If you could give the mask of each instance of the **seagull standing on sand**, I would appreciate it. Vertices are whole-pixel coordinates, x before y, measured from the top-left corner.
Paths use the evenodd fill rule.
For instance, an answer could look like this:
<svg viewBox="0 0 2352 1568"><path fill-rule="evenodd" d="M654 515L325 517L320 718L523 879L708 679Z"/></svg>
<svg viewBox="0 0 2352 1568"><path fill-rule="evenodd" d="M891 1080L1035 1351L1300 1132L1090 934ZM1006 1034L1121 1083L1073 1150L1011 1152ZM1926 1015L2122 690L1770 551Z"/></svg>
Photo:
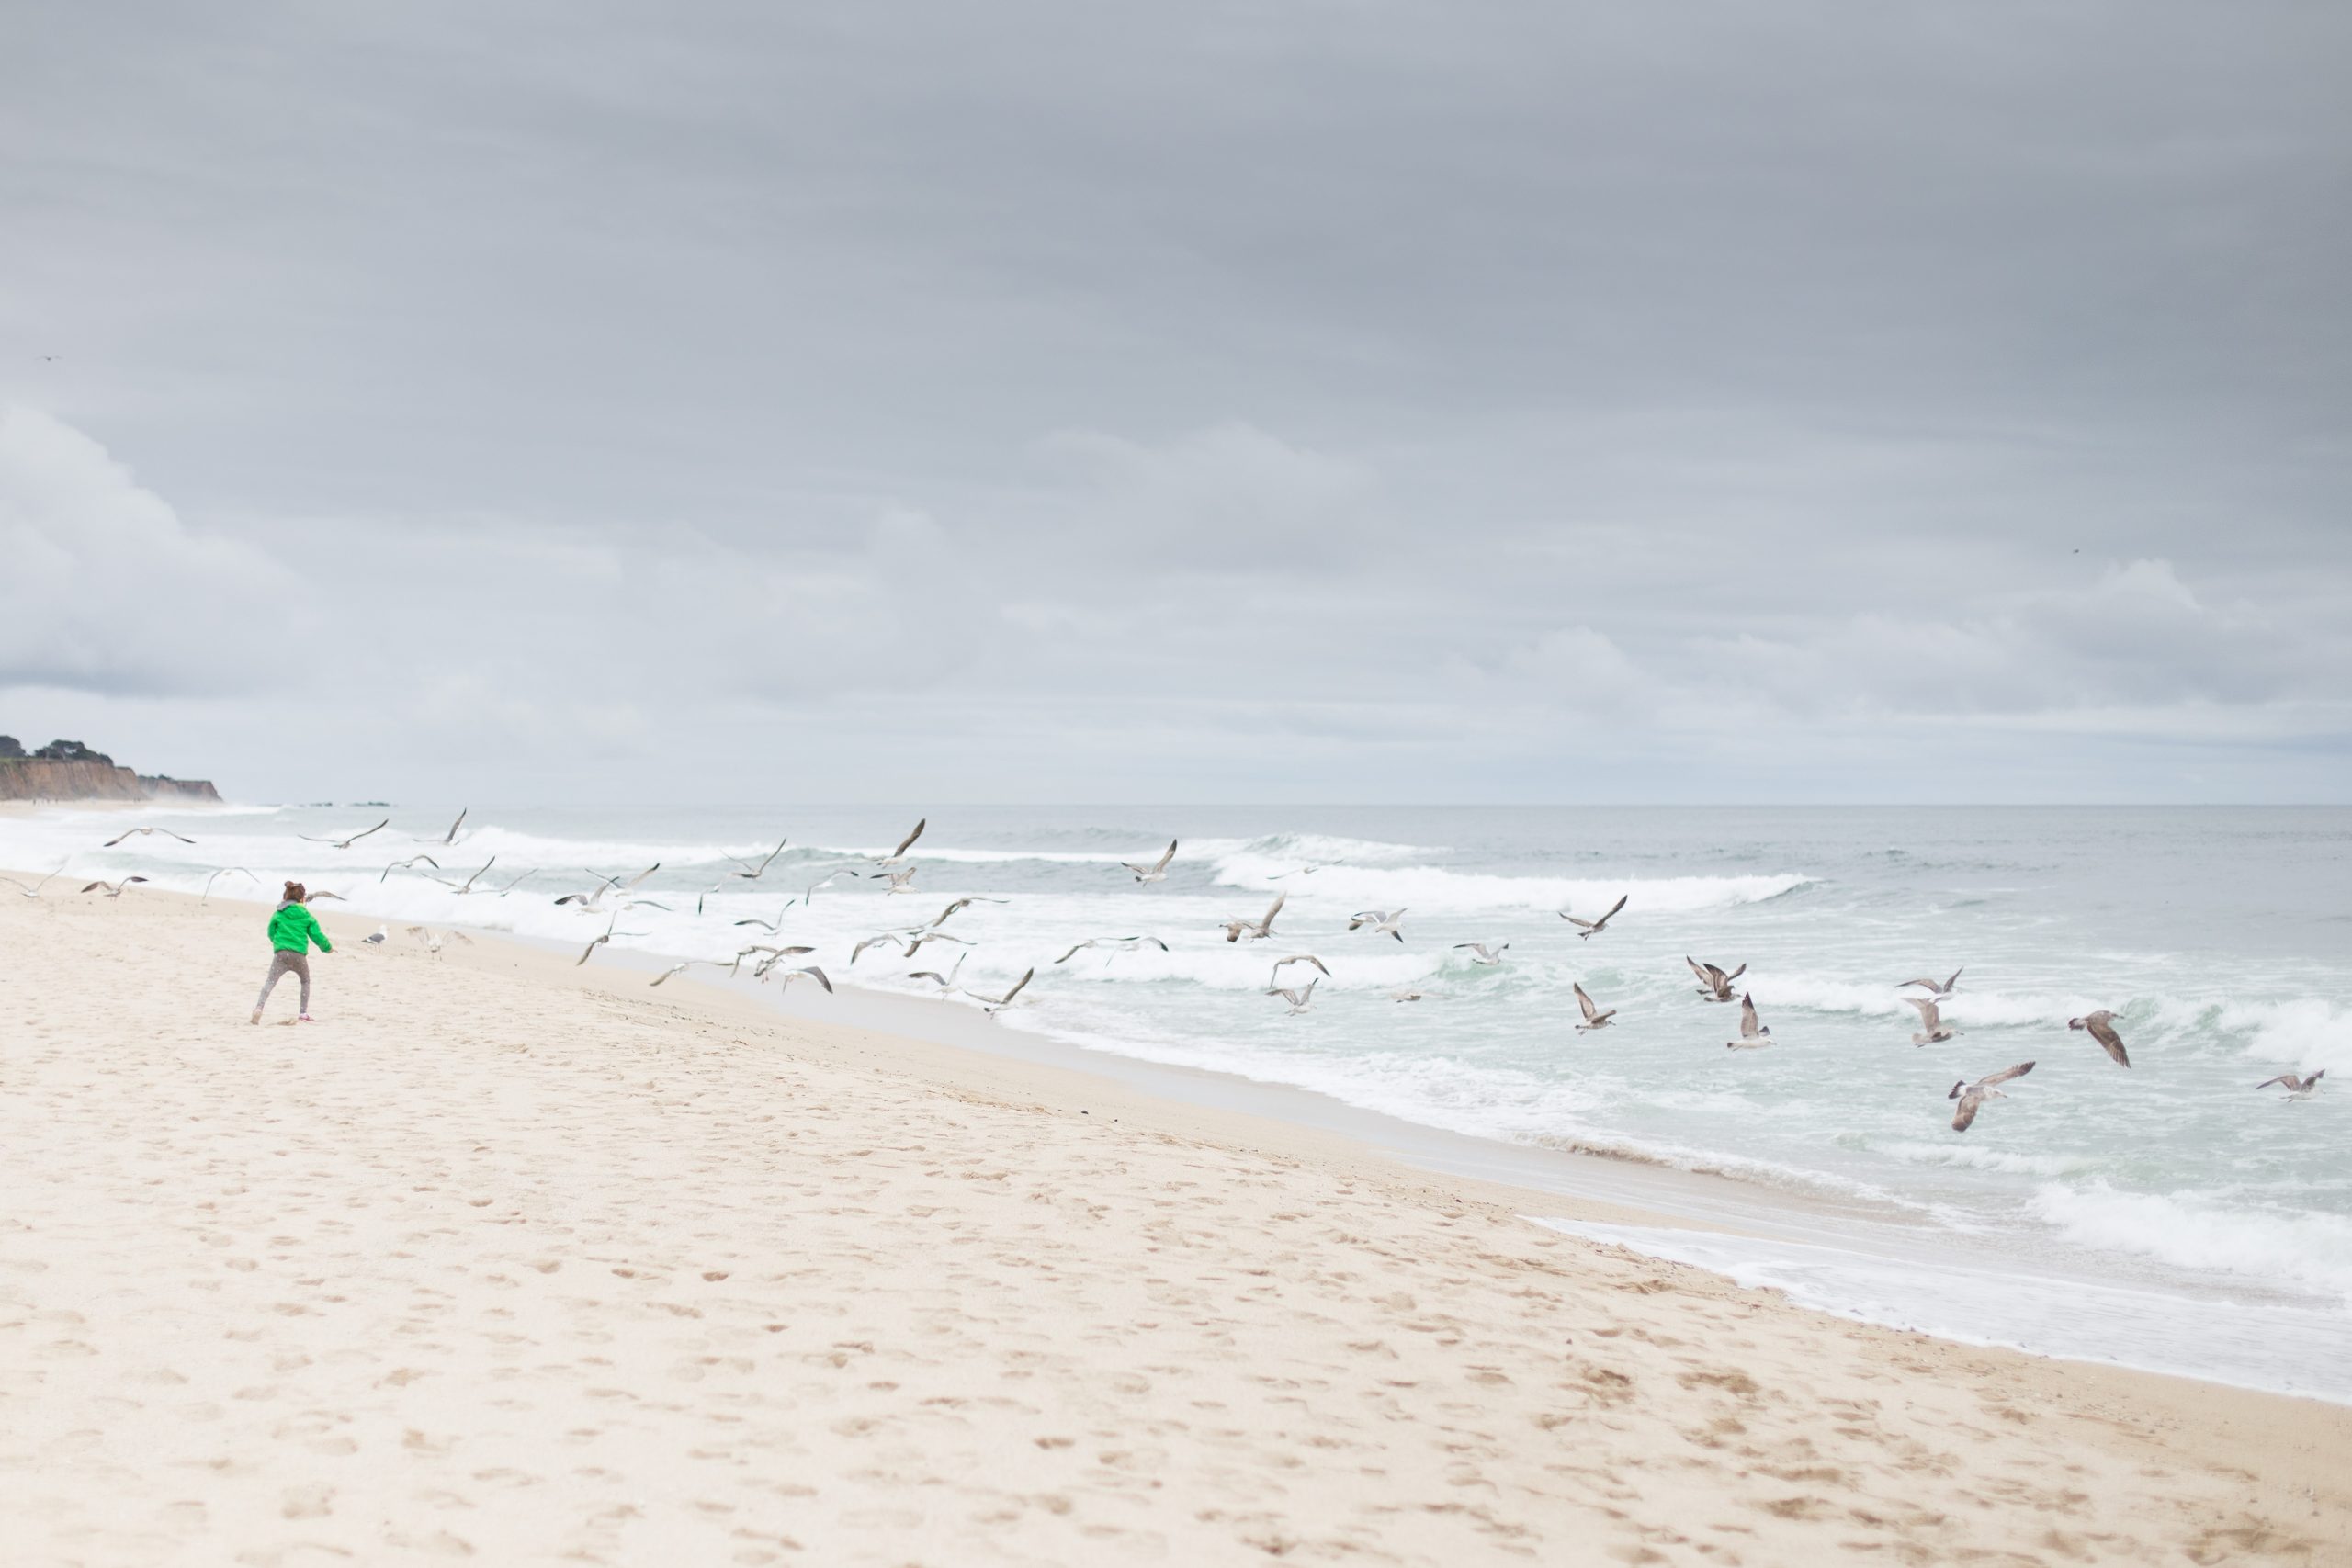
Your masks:
<svg viewBox="0 0 2352 1568"><path fill-rule="evenodd" d="M1963 967L1955 970L1948 979L1939 982L1930 977L1915 978L1902 983L1895 988L1924 987L1931 999L1939 1002L1949 999L1956 990L1958 978L1965 971Z"/></svg>
<svg viewBox="0 0 2352 1568"><path fill-rule="evenodd" d="M1507 942L1491 946L1483 941L1454 944L1456 950L1470 950L1473 953L1472 963L1487 966L1498 965L1503 962L1502 954L1511 944Z"/></svg>
<svg viewBox="0 0 2352 1568"><path fill-rule="evenodd" d="M1392 911L1370 910L1357 912L1351 917L1348 929L1351 931L1363 928L1370 928L1374 935L1390 935L1401 943L1403 940L1399 927L1402 918L1408 911L1404 907Z"/></svg>
<svg viewBox="0 0 2352 1568"><path fill-rule="evenodd" d="M379 924L378 931L363 939L364 943L381 947L389 938L389 924Z"/></svg>
<svg viewBox="0 0 2352 1568"><path fill-rule="evenodd" d="M1272 922L1283 907L1287 897L1286 893L1278 896L1263 916L1253 921L1246 919L1236 919L1226 921L1223 926L1227 942L1232 943L1246 936L1253 940L1262 940L1271 936Z"/></svg>
<svg viewBox="0 0 2352 1568"><path fill-rule="evenodd" d="M1585 991L1579 982L1571 986L1585 1021L1576 1026L1577 1032L1583 1032L1609 1027L1617 1009L1603 1010L1598 1010L1593 1000Z"/></svg>
<svg viewBox="0 0 2352 1568"><path fill-rule="evenodd" d="M1271 987L1268 994L1278 996L1287 1003L1290 1016L1295 1016L1310 1010L1314 991L1320 982L1318 977L1310 979L1304 987Z"/></svg>
<svg viewBox="0 0 2352 1568"><path fill-rule="evenodd" d="M1960 1032L1943 1022L1936 1000L1923 998L1905 998L1920 1011L1922 1030L1912 1036L1912 1043L1917 1046L1946 1042L1957 1037Z"/></svg>
<svg viewBox="0 0 2352 1568"><path fill-rule="evenodd" d="M1686 955L1686 963L1700 982L1699 995L1711 1001L1727 1003L1734 999L1735 993L1732 983L1744 974L1747 964L1744 963L1736 969L1727 973L1713 963L1702 964Z"/></svg>
<svg viewBox="0 0 2352 1568"><path fill-rule="evenodd" d="M1628 902L1629 895L1623 895L1608 911L1594 920L1588 921L1573 915L1564 909L1558 912L1561 918L1578 927L1580 938L1588 940L1594 935L1600 934Z"/></svg>
<svg viewBox="0 0 2352 1568"><path fill-rule="evenodd" d="M1165 879L1167 869L1177 850L1179 840L1171 840L1170 844L1158 860L1148 866L1132 863L1121 863L1125 868L1130 871L1138 884L1157 883Z"/></svg>
<svg viewBox="0 0 2352 1568"><path fill-rule="evenodd" d="M2309 1099L2316 1092L2326 1075L2326 1069L2322 1068L2304 1076L2290 1073L2280 1075L2256 1086L2258 1089L2277 1085L2286 1089L2285 1099L2297 1100Z"/></svg>
<svg viewBox="0 0 2352 1568"><path fill-rule="evenodd" d="M1743 993L1741 997L1740 1039L1725 1042L1727 1049L1739 1050L1764 1048L1771 1043L1770 1028L1759 1023L1758 1013L1750 995Z"/></svg>
<svg viewBox="0 0 2352 1568"><path fill-rule="evenodd" d="M1034 977L1034 966L1028 970L1001 996L991 998L977 992L967 990L965 994L984 1004L984 1011L991 1016L1013 1005L1015 999Z"/></svg>
<svg viewBox="0 0 2352 1568"><path fill-rule="evenodd" d="M108 848L116 847L130 837L162 833L183 843L193 844L197 841L167 829L154 826L144 826L131 829L105 843L102 847Z"/></svg>
<svg viewBox="0 0 2352 1568"><path fill-rule="evenodd" d="M2114 1062L2127 1068L2131 1066L2124 1043L2114 1025L2114 1016L2111 1011L2100 1010L2081 1017L2070 1019L2067 1025L2070 1030L2086 1032Z"/></svg>
<svg viewBox="0 0 2352 1568"><path fill-rule="evenodd" d="M336 840L331 836L323 837L306 835L298 835L302 840L330 844L335 850L347 850L355 843L380 830L390 823L388 818L373 827L341 840Z"/></svg>
<svg viewBox="0 0 2352 1568"><path fill-rule="evenodd" d="M2035 1062L2028 1061L1988 1076L1972 1084L1964 1080L1956 1082L1946 1097L1958 1102L1951 1123L1954 1132L1964 1132L1970 1127L1984 1101L1989 1098L2007 1098L1996 1086L2023 1076L2034 1069Z"/></svg>
<svg viewBox="0 0 2352 1568"><path fill-rule="evenodd" d="M130 885L144 883L150 880L141 875L131 875L122 878L119 882L110 883L102 880L90 883L81 887L80 892L85 894L103 888L109 898L118 898Z"/></svg>

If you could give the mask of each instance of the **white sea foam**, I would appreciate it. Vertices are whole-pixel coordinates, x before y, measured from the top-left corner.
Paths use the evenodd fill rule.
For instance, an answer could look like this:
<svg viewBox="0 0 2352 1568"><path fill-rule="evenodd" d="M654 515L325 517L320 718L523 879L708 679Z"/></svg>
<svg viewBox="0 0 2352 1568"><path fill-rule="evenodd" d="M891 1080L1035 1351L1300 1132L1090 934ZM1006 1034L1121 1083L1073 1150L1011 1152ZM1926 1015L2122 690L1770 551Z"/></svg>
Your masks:
<svg viewBox="0 0 2352 1568"><path fill-rule="evenodd" d="M1219 859L1214 880L1222 886L1288 890L1293 900L1331 900L1360 907L1405 908L1423 915L1566 910L1593 918L1607 910L1621 895L1628 898L1627 912L1679 914L1761 902L1780 897L1817 880L1800 874L1758 875L1604 879L1510 875L1416 865L1326 865L1313 874L1270 881L1273 874L1295 869L1296 863L1245 852Z"/></svg>
<svg viewBox="0 0 2352 1568"><path fill-rule="evenodd" d="M2196 1195L2121 1191L2097 1180L2083 1186L2052 1183L2040 1187L2030 1203L2031 1213L2075 1240L2099 1248L2129 1253L2188 1269L2222 1271L2278 1286L2297 1286L2326 1292L2352 1307L2352 1220L2338 1214L2267 1213Z"/></svg>

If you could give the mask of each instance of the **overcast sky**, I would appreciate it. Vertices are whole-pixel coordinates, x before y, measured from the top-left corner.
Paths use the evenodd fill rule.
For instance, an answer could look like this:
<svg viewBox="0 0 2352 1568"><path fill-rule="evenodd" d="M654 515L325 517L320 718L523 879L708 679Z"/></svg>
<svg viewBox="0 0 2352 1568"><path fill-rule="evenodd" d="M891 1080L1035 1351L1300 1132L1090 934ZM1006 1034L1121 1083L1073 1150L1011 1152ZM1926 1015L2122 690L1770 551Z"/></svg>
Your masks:
<svg viewBox="0 0 2352 1568"><path fill-rule="evenodd" d="M2335 800L2352 788L2352 7L2338 4L1222 5L547 3L1 5L12 15L0 72L0 731L74 737L253 799L1415 801Z"/></svg>

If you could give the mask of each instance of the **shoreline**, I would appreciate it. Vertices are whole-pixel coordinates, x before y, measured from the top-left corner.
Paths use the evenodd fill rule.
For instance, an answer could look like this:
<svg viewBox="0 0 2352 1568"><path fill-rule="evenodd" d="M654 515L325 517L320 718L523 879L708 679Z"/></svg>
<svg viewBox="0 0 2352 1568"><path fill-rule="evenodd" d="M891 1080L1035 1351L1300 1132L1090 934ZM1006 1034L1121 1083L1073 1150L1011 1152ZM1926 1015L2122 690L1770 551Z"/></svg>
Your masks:
<svg viewBox="0 0 2352 1568"><path fill-rule="evenodd" d="M2352 1368L2352 1318L2262 1300L2258 1290L2226 1286L2199 1296L2109 1280L2085 1267L2027 1266L2005 1252L2000 1240L1939 1232L1894 1206L1865 1198L1603 1149L1527 1145L1447 1130L1351 1104L1317 1089L1134 1055L997 1021L940 998L862 987L843 973L837 996L689 973L652 995L706 991L821 1028L845 1027L930 1049L929 1071L944 1079L985 1088L994 1080L967 1066L973 1057L1072 1075L1134 1096L1130 1119L1152 1120L1151 1108L1188 1107L1197 1117L1163 1122L1194 1132L1229 1115L1256 1124L1253 1147L1328 1153L1336 1148L1478 1189L1523 1217L1661 1261L1705 1269L1728 1281L1773 1290L1806 1311L1961 1345L2352 1408L2352 1371L2329 1379L2326 1368ZM594 969L650 976L688 955L613 944L599 949ZM2270 1347L2290 1335L2324 1376L2301 1387L2280 1382ZM466 924L469 936L549 957L572 951L552 939ZM2204 1359L2189 1366L2131 1341L2135 1331L2155 1343L2189 1338ZM267 903L222 890L213 901L266 909ZM2269 1316L2257 1330L2244 1320L2248 1299ZM141 888L138 897L195 898L162 888ZM365 901L342 907L358 919Z"/></svg>
<svg viewBox="0 0 2352 1568"><path fill-rule="evenodd" d="M497 1562L553 1559L554 1542L632 1555L685 1540L796 1557L741 1535L786 1536L828 1560L1059 1561L1379 1551L1396 1562L1516 1561L1602 1540L1662 1558L1768 1562L1892 1550L1920 1562L1988 1552L2305 1562L2352 1550L2352 1490L2336 1472L2352 1411L2317 1401L1939 1340L1830 1317L1708 1273L1550 1232L1525 1218L1531 1190L1414 1169L1341 1135L1174 1101L1100 1077L782 1014L761 999L564 960L497 937L444 953L359 947L375 920L326 913L339 953L318 963L322 1024L295 1032L243 1022L259 964L253 907L159 892L125 900L6 900L0 932L28 962L6 976L6 1174L27 1201L0 1240L0 1375L23 1400L0 1464L41 1558L163 1562L189 1543L314 1540L383 1561L382 1516L423 1555L436 1530ZM762 1490L740 1466L743 1445L785 1444L795 1491ZM584 1443L570 1482L511 1492L492 1474L538 1474ZM424 1479L467 1506L421 1517L394 1499ZM134 1540L102 1498L163 1499ZM225 1451L231 1471L170 1469ZM595 1523L628 1496L636 1520Z"/></svg>

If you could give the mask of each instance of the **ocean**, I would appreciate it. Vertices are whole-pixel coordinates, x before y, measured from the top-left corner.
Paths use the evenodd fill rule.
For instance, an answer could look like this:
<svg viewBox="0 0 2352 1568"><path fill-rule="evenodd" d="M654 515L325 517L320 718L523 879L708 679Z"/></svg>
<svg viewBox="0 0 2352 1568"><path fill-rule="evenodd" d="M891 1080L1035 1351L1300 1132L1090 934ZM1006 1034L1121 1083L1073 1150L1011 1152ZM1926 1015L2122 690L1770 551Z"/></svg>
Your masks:
<svg viewBox="0 0 2352 1568"><path fill-rule="evenodd" d="M456 846L436 846L455 803L0 816L0 864L86 879L131 874L190 893L225 865L212 896L264 900L288 876L345 895L348 911L393 923L429 922L579 944L616 923L610 963L727 956L742 939L808 943L842 992L793 988L793 1010L856 1020L861 993L938 993L905 972L962 964L959 986L994 995L1032 966L1037 976L993 1027L1028 1051L1202 1071L1350 1108L1371 1128L1422 1129L1493 1150L1513 1179L1574 1192L1594 1172L1693 1173L1633 1193L1650 1207L1697 1204L1714 1226L1563 1226L1781 1289L1822 1309L1964 1338L2352 1402L2352 811L2344 808L582 807L473 805ZM1740 1010L1698 996L1685 956L1734 968L1772 1034L1769 1049L1730 1052ZM1964 969L1944 1013L1957 1038L1920 1048L1900 981ZM973 945L850 953L865 936L924 922L959 897L981 897L944 924ZM2030 1059L2037 1065L1962 1134L1950 1128L1953 1083ZM847 876L786 908L829 870L870 870L922 815L910 888ZM1303 1014L1266 992L1275 957L1314 953L1329 970ZM658 863L631 909L585 914L553 898ZM532 873L510 893L463 896L390 863L423 852L457 881L495 857L482 887ZM2115 1013L2133 1065L2119 1068L2066 1020L2102 1007ZM2259 1079L2326 1066L2335 1075L2312 1100L2290 1101ZM1227 943L1223 922L1257 916L1285 894L1271 941ZM1353 911L1403 908L1399 939L1346 928ZM1617 1013L1610 1029L1578 1034L1575 984ZM1181 840L1164 882L1139 886L1119 863L1152 860ZM263 964L224 978L217 1006L241 1010ZM393 825L342 852L296 836L352 833L388 815ZM98 847L134 821L176 828L194 846L153 835ZM1587 940L1558 911L1595 917L1623 896L1624 911ZM789 839L759 881L729 871ZM1071 943L1126 936L1165 942L1126 952ZM1474 963L1468 942L1510 943L1498 965ZM732 923L779 920L777 937Z"/></svg>

